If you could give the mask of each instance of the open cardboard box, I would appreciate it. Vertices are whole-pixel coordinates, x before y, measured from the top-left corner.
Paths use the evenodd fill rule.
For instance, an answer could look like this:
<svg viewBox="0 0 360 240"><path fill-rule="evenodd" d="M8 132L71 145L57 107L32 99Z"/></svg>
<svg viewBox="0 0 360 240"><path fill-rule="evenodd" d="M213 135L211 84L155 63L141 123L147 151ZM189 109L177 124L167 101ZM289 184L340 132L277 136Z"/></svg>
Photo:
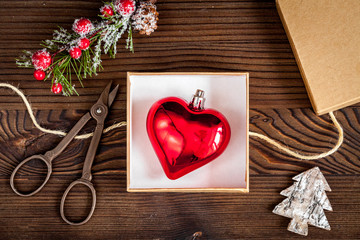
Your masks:
<svg viewBox="0 0 360 240"><path fill-rule="evenodd" d="M360 102L360 32L360 0L332 0L276 0L276 5L298 65L301 74L311 103L316 114L320 115L346 107L354 104Z"/></svg>
<svg viewBox="0 0 360 240"><path fill-rule="evenodd" d="M249 73L128 73L127 86L127 191L134 192L249 192L248 126L248 112L249 106L248 95ZM153 103L165 97L174 96L190 101L192 96L198 88L205 91L205 108L212 108L222 113L228 120L231 130L231 139L225 151L216 159L176 180L171 180L167 178L164 172L147 134L146 125L147 114Z"/></svg>

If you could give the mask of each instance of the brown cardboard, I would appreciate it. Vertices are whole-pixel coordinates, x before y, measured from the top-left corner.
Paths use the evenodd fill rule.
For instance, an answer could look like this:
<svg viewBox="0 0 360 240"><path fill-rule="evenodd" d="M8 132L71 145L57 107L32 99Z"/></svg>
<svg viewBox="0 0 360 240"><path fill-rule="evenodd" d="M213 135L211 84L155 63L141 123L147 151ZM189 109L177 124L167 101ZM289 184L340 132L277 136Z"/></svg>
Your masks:
<svg viewBox="0 0 360 240"><path fill-rule="evenodd" d="M294 53L308 93L312 105L315 112L320 115L360 102L360 0L276 0L277 8Z"/></svg>
<svg viewBox="0 0 360 240"><path fill-rule="evenodd" d="M249 128L249 121L248 123L249 115L249 73L237 73L223 72L219 73L201 72L202 73L194 72L178 72L174 73L168 72L162 73L146 72L138 73L132 72L128 72L127 75L127 191L130 192L224 192L249 193L249 134L248 136ZM130 187L130 138L131 124L130 117L131 85L130 76L134 75L196 75L242 75L246 76L246 103L247 101L246 108L246 144L246 188L225 188L221 187L209 188L138 188L134 189Z"/></svg>

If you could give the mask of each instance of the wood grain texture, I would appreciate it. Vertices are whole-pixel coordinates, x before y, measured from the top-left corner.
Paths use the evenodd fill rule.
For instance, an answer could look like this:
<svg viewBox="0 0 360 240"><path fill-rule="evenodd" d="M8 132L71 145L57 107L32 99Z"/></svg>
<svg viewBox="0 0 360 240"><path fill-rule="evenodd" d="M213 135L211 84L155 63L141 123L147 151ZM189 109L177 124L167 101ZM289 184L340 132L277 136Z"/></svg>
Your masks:
<svg viewBox="0 0 360 240"><path fill-rule="evenodd" d="M25 157L51 149L60 141L59 137L42 133L34 127L19 98L8 90L0 89L0 239L184 239L199 231L203 232L203 239L298 239L303 238L286 231L289 219L275 215L270 211L285 198L278 193L293 183L291 177L314 166L319 166L333 191L327 193L334 211L325 213L332 228L330 232L310 226L308 239L358 239L360 235L358 224L360 220L360 104L334 113L344 128L345 136L344 143L337 153L318 161L306 162L290 157L258 139L250 139L250 194L178 193L126 193L126 129L118 129L103 135L93 167L94 183L97 191L98 201L94 216L86 225L77 227L67 225L61 220L59 209L61 196L68 184L80 176L83 162L90 140L74 140L60 157L53 162L54 173L46 187L36 197L22 198L13 193L9 184L9 177L16 165ZM201 71L250 71L250 130L265 134L305 154L319 153L327 150L336 143L337 133L328 116L317 117L311 109L294 57L272 0L266 1L245 0L233 1L159 0L157 5L160 13L159 28L151 37L135 36L135 54L131 54L121 47L116 59L104 58L104 71L94 78L85 80L85 88L78 88L81 96L67 98L51 94L48 83L33 81L32 70L16 68L14 60L23 49L37 50L42 39L51 38L52 31L59 25L69 28L76 17L87 17L94 19L102 2L97 0L81 1L58 0L44 1L11 1L1 0L0 5L0 81L18 85L29 98L36 109L36 116L42 125L49 128L69 130L96 99L109 79L121 85L119 94L105 125L126 120L126 94L125 79L127 71ZM68 213L72 216L85 214L87 202L82 200L83 189L78 189L70 195ZM27 172L20 172L19 180L25 189L37 180L36 173L42 172L39 165L31 165ZM94 121L85 126L84 133L94 129Z"/></svg>

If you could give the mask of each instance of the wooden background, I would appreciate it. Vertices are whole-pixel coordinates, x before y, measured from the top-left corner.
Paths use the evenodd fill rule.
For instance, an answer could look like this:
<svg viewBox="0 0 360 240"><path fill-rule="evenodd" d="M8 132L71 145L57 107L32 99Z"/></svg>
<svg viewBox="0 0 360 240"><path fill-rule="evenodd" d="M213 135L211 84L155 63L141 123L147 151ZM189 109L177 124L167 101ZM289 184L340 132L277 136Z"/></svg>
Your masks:
<svg viewBox="0 0 360 240"><path fill-rule="evenodd" d="M331 232L310 226L308 239L358 239L360 235L360 160L360 105L346 108L335 113L345 131L345 142L337 153L315 162L304 162L285 155L262 141L250 138L250 194L178 193L126 193L126 131L124 127L103 135L93 168L94 180L98 198L96 210L90 222L82 226L69 226L62 221L59 212L60 200L63 192L69 183L80 176L83 162L90 140L72 142L63 154L54 161L52 177L46 187L37 195L30 198L19 197L13 193L9 185L9 177L16 165L26 157L52 148L60 141L59 137L42 133L34 127L18 96L6 89L0 89L0 239L185 239L200 230L203 234L202 239L290 239L304 238L286 230L289 219L271 213L273 207L284 199L278 192L292 184L291 177L314 166L319 166L325 175L332 189L328 196L335 211L324 211L332 228ZM111 113L107 120L107 126L115 122L126 120L126 96L125 79L127 71L196 71L200 72L243 71L250 72L250 130L268 135L305 154L319 153L327 150L336 143L337 133L328 115L317 117L312 110L293 54L276 10L274 0L263 1L251 0L230 1L226 0L160 0L157 5L160 14L159 29L149 37L135 35L135 54L123 49L124 40L119 43L120 52L115 60L104 56L104 70L96 77L85 80L85 89L78 88L81 97L64 97L51 94L49 82L40 82L33 79L32 70L16 68L14 59L25 49L33 51L39 48L40 41L51 38L53 30L60 26L70 28L75 18L84 17L95 19L103 2L97 0L77 1L64 0L22 1L0 0L0 82L8 82L20 87L29 98L35 108L38 121L45 127L68 130L95 101L109 79L115 79L121 88ZM77 215L85 216L87 201L81 201L83 189L77 189L70 197L68 212L75 220ZM30 174L22 176L20 185L24 189L38 180L35 173L41 172L37 167ZM95 125L93 121L84 131L91 131Z"/></svg>

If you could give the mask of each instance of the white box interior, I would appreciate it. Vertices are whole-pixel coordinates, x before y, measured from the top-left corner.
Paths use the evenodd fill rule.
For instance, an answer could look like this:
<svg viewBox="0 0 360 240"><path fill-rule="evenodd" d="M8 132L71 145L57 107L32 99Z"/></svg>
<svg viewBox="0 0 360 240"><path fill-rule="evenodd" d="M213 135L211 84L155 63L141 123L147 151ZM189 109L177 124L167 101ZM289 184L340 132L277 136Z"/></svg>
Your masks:
<svg viewBox="0 0 360 240"><path fill-rule="evenodd" d="M247 161L247 87L246 74L240 75L197 75L171 75L137 75L130 74L129 80L130 82L130 99L129 120L130 126L129 137L129 160L130 164L129 175L129 189L134 190L139 189L162 188L180 189L185 188L247 188ZM146 127L146 121L148 112L153 103L163 98L171 96L179 97L189 102L197 89L201 89L205 91L205 108L212 108L222 113L227 119L230 125L231 131L231 138L227 147L223 153L216 159L176 180L170 180L166 176L148 137Z"/></svg>

